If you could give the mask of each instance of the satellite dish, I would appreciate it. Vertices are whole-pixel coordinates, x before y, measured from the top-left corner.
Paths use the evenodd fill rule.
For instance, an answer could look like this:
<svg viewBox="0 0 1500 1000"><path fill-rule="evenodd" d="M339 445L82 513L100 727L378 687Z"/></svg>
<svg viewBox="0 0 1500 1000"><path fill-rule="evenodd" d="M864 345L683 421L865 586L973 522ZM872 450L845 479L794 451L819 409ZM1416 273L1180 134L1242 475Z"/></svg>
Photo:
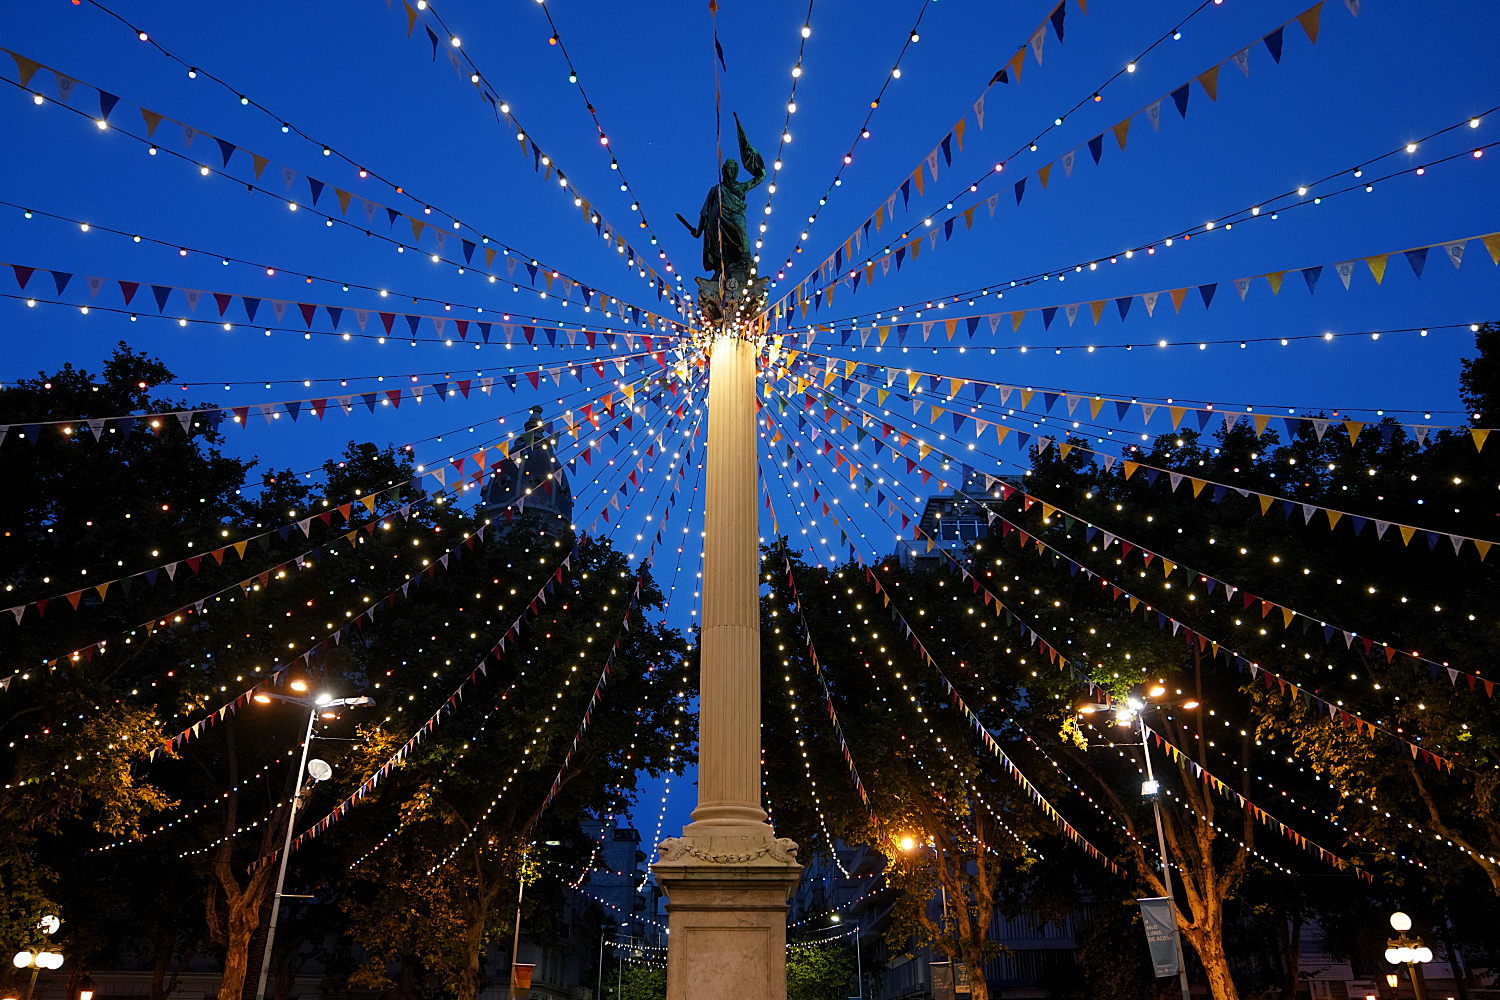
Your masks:
<svg viewBox="0 0 1500 1000"><path fill-rule="evenodd" d="M328 779L333 774L333 768L327 762L320 759L313 759L308 762L307 769L308 774L316 781L320 782Z"/></svg>

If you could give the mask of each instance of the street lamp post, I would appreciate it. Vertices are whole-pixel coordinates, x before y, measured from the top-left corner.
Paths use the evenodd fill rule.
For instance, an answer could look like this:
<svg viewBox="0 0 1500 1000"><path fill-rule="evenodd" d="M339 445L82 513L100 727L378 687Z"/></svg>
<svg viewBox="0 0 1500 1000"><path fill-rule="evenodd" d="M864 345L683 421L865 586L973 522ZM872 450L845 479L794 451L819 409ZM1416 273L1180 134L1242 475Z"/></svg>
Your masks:
<svg viewBox="0 0 1500 1000"><path fill-rule="evenodd" d="M1418 936L1412 936L1408 934L1412 926L1411 918L1405 912L1397 911L1389 917L1390 926L1397 932L1397 937L1388 939L1384 956L1389 964L1406 966L1413 988L1415 1000L1428 1000L1422 965L1433 960L1433 953Z"/></svg>
<svg viewBox="0 0 1500 1000"><path fill-rule="evenodd" d="M856 974L857 1000L863 1000L862 962L860 937L861 929L857 921L853 926L854 941L856 953ZM838 924L842 922L841 916L836 913L831 916L831 922Z"/></svg>
<svg viewBox="0 0 1500 1000"><path fill-rule="evenodd" d="M1139 736L1146 779L1142 786L1142 793L1151 803L1161 865L1163 886L1175 918L1176 902L1159 798L1159 784L1154 775L1144 715L1147 711L1165 709L1167 705L1149 705L1141 698L1131 697L1117 705L1088 704L1080 707L1080 713L1087 714L1101 711L1112 712L1116 725L1123 727L1135 727ZM1182 1000L1191 1000L1180 930L1173 924L1173 940ZM1158 683L1147 692L1148 697L1157 698L1166 694L1166 688ZM1194 709L1200 706L1196 700L1181 702L1179 708Z"/></svg>
<svg viewBox="0 0 1500 1000"><path fill-rule="evenodd" d="M374 705L374 700L366 696L336 699L324 693L310 699L260 691L253 699L262 704L278 701L290 703L310 710L296 780L296 789L290 805L285 836L280 858L271 914L262 959L255 1000L265 1000L269 972L275 935L278 924L286 870L294 832L295 819L303 794L303 776L309 773L309 756L314 726L319 716L332 717L340 707L366 707ZM326 779L332 771L325 763L321 768L315 768L311 773L314 782Z"/></svg>

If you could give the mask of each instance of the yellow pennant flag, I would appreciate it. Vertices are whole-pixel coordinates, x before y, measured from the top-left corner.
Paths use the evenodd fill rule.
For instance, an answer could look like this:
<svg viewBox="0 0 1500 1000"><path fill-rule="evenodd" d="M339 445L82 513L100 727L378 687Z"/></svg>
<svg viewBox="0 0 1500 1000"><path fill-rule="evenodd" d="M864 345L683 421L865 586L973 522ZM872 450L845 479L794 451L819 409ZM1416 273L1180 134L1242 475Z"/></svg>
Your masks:
<svg viewBox="0 0 1500 1000"><path fill-rule="evenodd" d="M883 406L889 394L889 390L881 389L877 389L877 397L878 405Z"/></svg>
<svg viewBox="0 0 1500 1000"><path fill-rule="evenodd" d="M1305 32L1311 43L1317 44L1320 27L1320 18L1323 2L1319 2L1302 13L1298 15L1296 19Z"/></svg>
<svg viewBox="0 0 1500 1000"><path fill-rule="evenodd" d="M965 380L958 378L949 378L950 388L950 398L956 398Z"/></svg>
<svg viewBox="0 0 1500 1000"><path fill-rule="evenodd" d="M408 26L408 38L412 34L418 16L416 10L408 3L403 4L405 10Z"/></svg>
<svg viewBox="0 0 1500 1000"><path fill-rule="evenodd" d="M965 224L966 231L971 230L973 221L974 211L974 206L969 207L963 214Z"/></svg>
<svg viewBox="0 0 1500 1000"><path fill-rule="evenodd" d="M1366 258L1365 261L1377 285L1382 283L1388 259L1388 254L1382 254Z"/></svg>
<svg viewBox="0 0 1500 1000"><path fill-rule="evenodd" d="M1289 628L1296 614L1292 609L1284 607L1281 609L1284 623L1284 628Z"/></svg>
<svg viewBox="0 0 1500 1000"><path fill-rule="evenodd" d="M1179 312L1187 292L1187 288L1179 288L1170 291L1169 294L1173 303L1175 311Z"/></svg>
<svg viewBox="0 0 1500 1000"><path fill-rule="evenodd" d="M925 460L927 456L932 450L932 446L925 444L919 444L919 460Z"/></svg>
<svg viewBox="0 0 1500 1000"><path fill-rule="evenodd" d="M242 540L242 541L234 543L232 547L238 556L243 560L248 544L248 540Z"/></svg>
<svg viewBox="0 0 1500 1000"><path fill-rule="evenodd" d="M1481 238L1492 258L1493 263L1500 265L1500 233L1492 233Z"/></svg>
<svg viewBox="0 0 1500 1000"><path fill-rule="evenodd" d="M1268 414L1260 414L1259 413L1251 415L1251 420L1255 428L1257 437L1260 437L1264 432L1268 424L1270 418Z"/></svg>
<svg viewBox="0 0 1500 1000"><path fill-rule="evenodd" d="M1128 481L1137 470L1138 464L1127 460L1122 462L1122 469L1124 478Z"/></svg>
<svg viewBox="0 0 1500 1000"><path fill-rule="evenodd" d="M909 392L914 391L920 378L920 374L916 372L909 372L907 378Z"/></svg>
<svg viewBox="0 0 1500 1000"><path fill-rule="evenodd" d="M1170 424L1175 431L1185 415L1186 407L1172 406L1168 408L1172 419Z"/></svg>
<svg viewBox="0 0 1500 1000"><path fill-rule="evenodd" d="M1093 323L1097 325L1106 304L1106 300L1094 300L1089 303L1091 311Z"/></svg>
<svg viewBox="0 0 1500 1000"><path fill-rule="evenodd" d="M1029 408L1030 403L1035 394L1035 390L1027 389L1022 389L1020 393L1022 404L1022 408Z"/></svg>
<svg viewBox="0 0 1500 1000"><path fill-rule="evenodd" d="M1133 612L1136 610L1140 603L1138 598L1132 596L1128 598L1128 603L1130 611Z"/></svg>
<svg viewBox="0 0 1500 1000"><path fill-rule="evenodd" d="M1194 497L1198 497L1207 485L1207 481L1190 477L1190 481L1192 485L1192 490Z"/></svg>
<svg viewBox="0 0 1500 1000"><path fill-rule="evenodd" d="M1266 275L1267 280L1273 295L1278 295L1280 290L1285 271L1278 271Z"/></svg>
<svg viewBox="0 0 1500 1000"><path fill-rule="evenodd" d="M1038 177L1043 188L1046 189L1048 186L1052 164L1049 163L1038 170Z"/></svg>
<svg viewBox="0 0 1500 1000"><path fill-rule="evenodd" d="M955 125L952 131L961 153L963 150L963 143L966 126L966 118L961 118Z"/></svg>
<svg viewBox="0 0 1500 1000"><path fill-rule="evenodd" d="M106 582L98 585L94 588L98 594L101 600L103 600L110 585L110 582Z"/></svg>
<svg viewBox="0 0 1500 1000"><path fill-rule="evenodd" d="M1484 561L1491 547L1492 543L1489 541L1477 539L1472 540L1479 552L1481 561Z"/></svg>
<svg viewBox="0 0 1500 1000"><path fill-rule="evenodd" d="M1343 512L1324 508L1328 519L1330 528L1334 528L1344 515Z"/></svg>
<svg viewBox="0 0 1500 1000"><path fill-rule="evenodd" d="M1360 433L1363 429L1365 424L1361 422L1351 421L1345 421L1344 423L1350 437L1351 445L1355 444Z"/></svg>
<svg viewBox="0 0 1500 1000"><path fill-rule="evenodd" d="M1216 101L1217 97L1218 76L1220 67L1216 65L1198 76L1197 79L1210 100Z"/></svg>
<svg viewBox="0 0 1500 1000"><path fill-rule="evenodd" d="M844 363L844 372L846 378L852 377L860 362L853 360L846 360Z"/></svg>
<svg viewBox="0 0 1500 1000"><path fill-rule="evenodd" d="M163 119L163 115L142 107L140 112L146 124L148 138L152 136Z"/></svg>
<svg viewBox="0 0 1500 1000"><path fill-rule="evenodd" d="M1011 429L1007 427L996 425L997 443L1003 444Z"/></svg>
<svg viewBox="0 0 1500 1000"><path fill-rule="evenodd" d="M879 340L883 346L886 342L890 332L890 326L881 326L879 329Z"/></svg>
<svg viewBox="0 0 1500 1000"><path fill-rule="evenodd" d="M348 209L352 199L352 194L349 192L336 187L335 192L340 205L341 214L347 214Z"/></svg>
<svg viewBox="0 0 1500 1000"><path fill-rule="evenodd" d="M1414 536L1415 528L1407 525L1398 525L1399 529L1404 545L1409 545L1410 540Z"/></svg>
<svg viewBox="0 0 1500 1000"><path fill-rule="evenodd" d="M1113 126L1112 131L1120 150L1124 151L1126 147L1127 137L1132 119L1128 118Z"/></svg>
<svg viewBox="0 0 1500 1000"><path fill-rule="evenodd" d="M884 205L880 205L877 209L874 219L877 233L882 229L884 218Z"/></svg>
<svg viewBox="0 0 1500 1000"><path fill-rule="evenodd" d="M1018 331L1024 319L1025 311L1016 311L1011 313L1012 327L1014 332Z"/></svg>
<svg viewBox="0 0 1500 1000"><path fill-rule="evenodd" d="M950 319L945 323L947 339L951 341L955 334L958 321L955 319Z"/></svg>
<svg viewBox="0 0 1500 1000"><path fill-rule="evenodd" d="M1020 82L1022 69L1025 62L1025 46L1017 51L1008 65L1009 74L1016 83Z"/></svg>
<svg viewBox="0 0 1500 1000"><path fill-rule="evenodd" d="M1257 494L1262 515L1265 515L1274 501L1273 497L1263 494Z"/></svg>
<svg viewBox="0 0 1500 1000"><path fill-rule="evenodd" d="M1471 429L1471 437L1476 446L1476 451L1482 451L1490 429L1480 428Z"/></svg>
<svg viewBox="0 0 1500 1000"><path fill-rule="evenodd" d="M920 166L912 174L911 178L915 183L919 196L925 193L925 181L923 172Z"/></svg>
<svg viewBox="0 0 1500 1000"><path fill-rule="evenodd" d="M1177 564L1169 560L1163 559L1161 562L1164 573L1164 578L1170 577L1173 571L1177 568Z"/></svg>
<svg viewBox="0 0 1500 1000"><path fill-rule="evenodd" d="M934 404L931 408L932 414L931 418L932 422L936 423L940 416L946 411Z"/></svg>
<svg viewBox="0 0 1500 1000"><path fill-rule="evenodd" d="M1102 397L1094 397L1090 402L1091 418L1096 419L1101 411L1104 401Z"/></svg>

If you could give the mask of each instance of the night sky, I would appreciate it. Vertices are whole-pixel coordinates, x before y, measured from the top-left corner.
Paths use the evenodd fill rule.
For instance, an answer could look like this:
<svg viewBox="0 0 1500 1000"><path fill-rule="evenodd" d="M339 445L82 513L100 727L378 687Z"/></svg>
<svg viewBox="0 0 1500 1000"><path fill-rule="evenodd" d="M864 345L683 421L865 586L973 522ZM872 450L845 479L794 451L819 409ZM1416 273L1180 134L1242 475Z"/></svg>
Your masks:
<svg viewBox="0 0 1500 1000"><path fill-rule="evenodd" d="M715 59L708 4L445 0L423 12L371 0L338 4L36 1L0 9L1 72L0 240L4 263L72 275L63 292L40 270L22 292L10 268L0 270L0 381L103 360L118 339L164 358L196 402L243 405L489 376L630 352L623 346L481 345L356 337L355 309L536 325L522 316L640 333L601 309L511 289L532 257L634 307L676 315L605 240L481 95L503 102L573 187L668 280L700 273L698 248L672 214L693 218L733 141L732 110L769 162L775 157L800 45L802 70L770 216L765 185L750 194L750 224L768 223L761 271L776 275L805 229L809 236L772 298L808 276L893 194L963 117L966 135L895 220L870 233L854 265L901 233L979 201L972 225L873 283L793 322L827 324L813 350L946 374L1106 395L1371 414L1382 409L1410 422L1458 423L1457 360L1473 348L1467 324L1495 318L1500 272L1476 240L1458 270L1436 246L1419 280L1401 251L1500 230L1499 150L1474 151L1500 139L1493 57L1500 6L1479 0L1423 4L1326 0L1315 46L1299 20L1307 0L1066 3L1062 40L1047 19L1055 4L900 0L722 3L716 19L725 65ZM531 401L581 400L577 381L545 393L521 390L289 421L229 431L229 449L275 467L312 468L352 439L416 445L422 462L510 429ZM922 321L1110 299L1096 326L1086 305L1070 329L1062 311L1045 331L1039 316L922 342ZM339 211L337 188L453 232L436 264L430 230L414 242L410 222ZM658 577L674 590L673 619L689 622L698 560L690 545L685 559L657 557ZM898 310L909 340L840 346L847 319ZM1218 74L1215 100L1192 81L1184 118L1169 94L1248 46L1247 76L1230 61ZM212 294L191 310L179 290L157 311L149 285L236 295L221 328ZM1137 299L1123 322L1114 298L1187 287L1180 314L1162 297L1151 317ZM1019 79L985 87L1043 24L1042 64L1028 50ZM1391 252L1382 284L1360 262L1346 290L1332 264ZM574 479L581 525L595 519L605 498L584 474ZM244 323L244 297L291 302L283 318ZM1165 238L1255 207L1261 215L1165 246ZM517 250L516 272L498 255L488 282L480 233ZM1241 299L1234 279L1287 271L1279 296L1260 277ZM348 309L337 327L323 309L307 324L297 302ZM609 140L604 145L569 72L569 58ZM657 824L652 790L635 820L649 839ZM1044 187L1036 171L1077 149L1071 177L1055 165ZM116 280L142 283L133 307L123 306ZM864 554L889 550L873 520ZM1298 269L1325 266L1312 295ZM1263 37L1284 23L1277 63ZM150 140L141 106L165 117ZM1067 271L1066 278L1010 286L1026 276ZM1123 152L1111 128L1134 115ZM633 545L640 510L615 535ZM1140 111L1162 99L1159 131ZM101 128L100 89L117 98ZM1114 420L1117 442L1143 428ZM984 92L985 123L978 128L973 101ZM327 184L314 207L307 177ZM1216 285L1209 308L1196 286Z"/></svg>

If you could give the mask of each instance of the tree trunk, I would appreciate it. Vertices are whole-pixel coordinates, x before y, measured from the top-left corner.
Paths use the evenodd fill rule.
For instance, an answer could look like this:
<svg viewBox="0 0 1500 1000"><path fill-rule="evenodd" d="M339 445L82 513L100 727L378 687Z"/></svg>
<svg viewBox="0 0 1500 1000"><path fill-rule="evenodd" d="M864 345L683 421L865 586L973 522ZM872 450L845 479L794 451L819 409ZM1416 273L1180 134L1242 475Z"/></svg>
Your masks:
<svg viewBox="0 0 1500 1000"><path fill-rule="evenodd" d="M1239 994L1230 974L1226 955L1219 935L1205 935L1200 940L1193 942L1195 950L1199 955L1209 987L1211 995L1215 1000L1239 1000Z"/></svg>
<svg viewBox="0 0 1500 1000"><path fill-rule="evenodd" d="M217 1000L240 1000L249 971L249 956L253 939L258 929L270 882L269 874L273 867L268 865L252 875L243 891L226 891L225 910L226 915L224 968L217 994Z"/></svg>

